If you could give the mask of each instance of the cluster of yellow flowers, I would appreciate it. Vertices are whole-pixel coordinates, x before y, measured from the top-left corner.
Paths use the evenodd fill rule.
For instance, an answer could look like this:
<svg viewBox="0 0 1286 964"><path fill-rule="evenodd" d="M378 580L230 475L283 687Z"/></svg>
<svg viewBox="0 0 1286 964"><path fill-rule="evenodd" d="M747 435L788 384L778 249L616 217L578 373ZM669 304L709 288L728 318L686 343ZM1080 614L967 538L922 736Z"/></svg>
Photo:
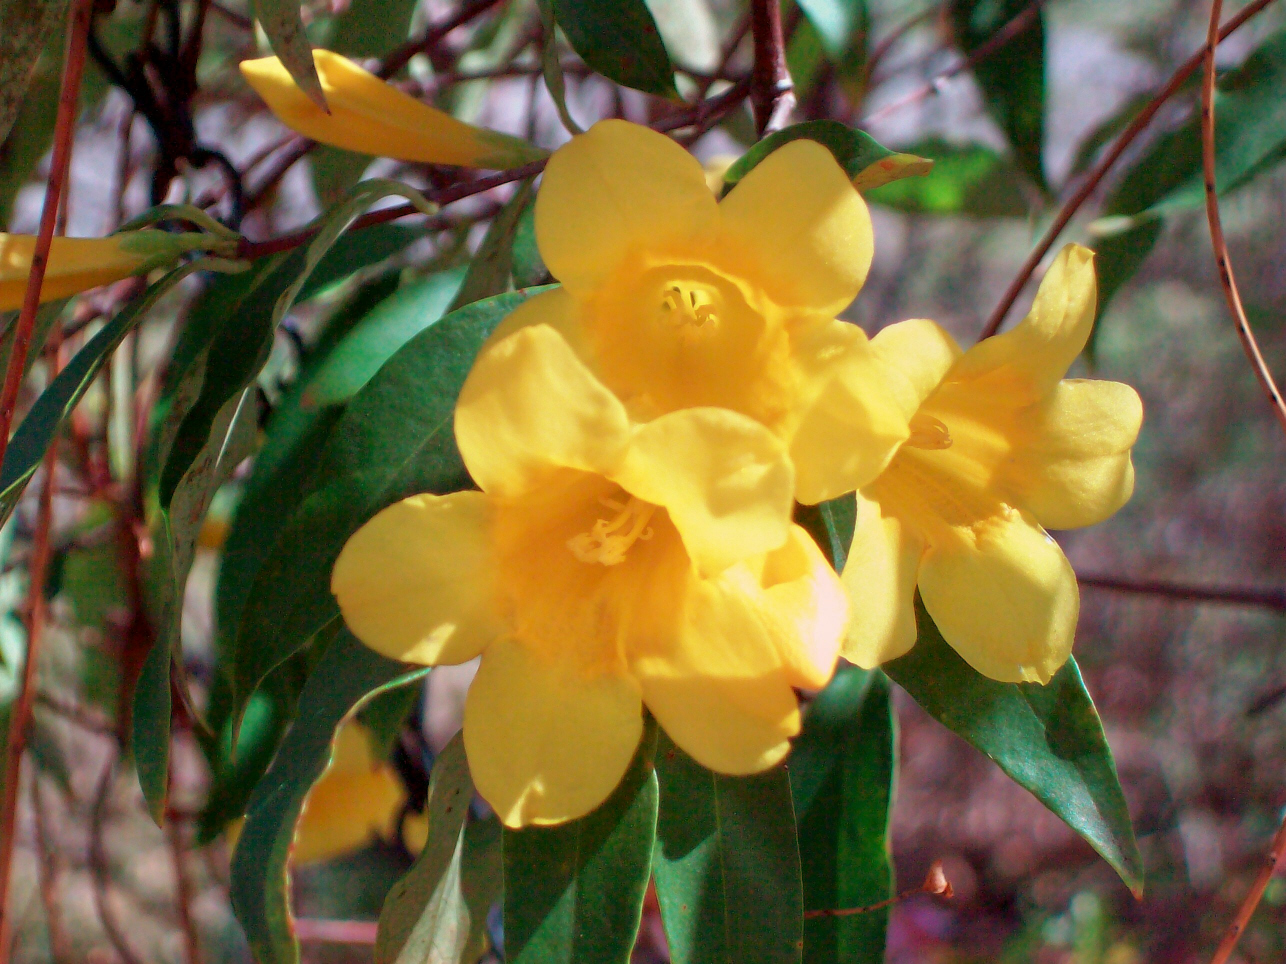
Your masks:
<svg viewBox="0 0 1286 964"><path fill-rule="evenodd" d="M1134 487L1130 451L1142 419L1134 390L1119 383L1062 379L1086 343L1096 306L1091 252L1069 245L1048 270L1029 316L1015 329L965 352L931 320L902 321L872 338L836 317L858 294L871 264L874 237L866 204L827 149L809 140L791 141L765 159L720 202L709 189L700 164L669 138L636 124L605 120L553 153L535 205L538 247L559 287L531 298L501 324L480 354L459 398L454 427L462 459L481 491L411 497L382 511L348 540L331 583L348 626L369 646L399 660L436 665L482 658L465 709L465 743L476 787L509 827L557 823L589 813L615 788L639 744L645 706L677 743L705 766L730 775L761 771L782 759L801 723L796 690L823 687L841 656L868 668L905 653L915 642L915 591L951 646L978 671L998 680L1047 682L1069 656L1078 612L1076 576L1045 528L1081 527L1110 516ZM383 127L382 105L403 95L370 87L368 74L346 99L341 71L331 69L331 110L362 110L363 136L396 157L425 157L426 143L401 114ZM847 565L838 575L791 516L795 502L813 504L857 492L857 528ZM308 135L355 148L347 119L329 120L299 95L289 109L308 112ZM284 71L272 64L244 69L270 104L286 104ZM438 131L445 120L418 104L419 122Z"/></svg>

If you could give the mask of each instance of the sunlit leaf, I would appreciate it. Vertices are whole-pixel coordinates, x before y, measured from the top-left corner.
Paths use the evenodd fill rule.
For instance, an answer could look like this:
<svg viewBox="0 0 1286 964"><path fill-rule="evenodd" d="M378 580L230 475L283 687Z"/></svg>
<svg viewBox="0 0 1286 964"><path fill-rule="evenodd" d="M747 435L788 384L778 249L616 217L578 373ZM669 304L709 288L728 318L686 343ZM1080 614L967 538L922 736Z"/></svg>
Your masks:
<svg viewBox="0 0 1286 964"><path fill-rule="evenodd" d="M911 145L907 152L931 159L934 165L925 177L901 180L872 190L867 197L871 202L911 213L950 214L984 218L991 217L1026 217L1030 206L1020 184L1021 179L1011 164L991 149L977 144L954 145L934 138Z"/></svg>
<svg viewBox="0 0 1286 964"><path fill-rule="evenodd" d="M737 183L766 157L785 144L798 139L814 140L829 149L856 187L864 191L902 178L927 175L933 166L932 162L923 157L892 151L884 147L868 134L832 120L819 120L800 123L776 132L758 142L729 168L724 176L725 186L730 187Z"/></svg>

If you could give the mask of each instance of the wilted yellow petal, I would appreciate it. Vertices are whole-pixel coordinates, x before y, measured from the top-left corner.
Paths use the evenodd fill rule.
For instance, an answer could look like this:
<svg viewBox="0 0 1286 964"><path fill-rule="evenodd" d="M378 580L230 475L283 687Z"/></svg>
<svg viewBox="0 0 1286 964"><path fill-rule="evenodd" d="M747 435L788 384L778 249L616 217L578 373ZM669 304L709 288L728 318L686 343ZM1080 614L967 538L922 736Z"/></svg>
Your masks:
<svg viewBox="0 0 1286 964"><path fill-rule="evenodd" d="M491 505L488 496L475 492L460 492L442 496L427 494L408 498L381 511L348 539L334 567L331 585L348 628L366 645L392 659L431 665L461 663L473 658L504 629L497 613L491 545Z"/></svg>
<svg viewBox="0 0 1286 964"><path fill-rule="evenodd" d="M842 576L842 581L852 603L852 616L842 654L848 661L869 669L902 655L912 648L918 636L914 610L914 596L917 577L925 546L923 539L898 516L885 513L880 503L859 494L857 498L857 515L854 536Z"/></svg>
<svg viewBox="0 0 1286 964"><path fill-rule="evenodd" d="M642 126L617 120L604 120L559 149L548 162L536 204L536 230L540 251L552 274L574 294L584 294L606 281L629 257L639 262L700 247L714 235L719 206L707 186L701 165L670 138Z"/></svg>
<svg viewBox="0 0 1286 964"><path fill-rule="evenodd" d="M585 676L566 663L538 656L515 640L502 640L487 649L468 694L464 722L464 739L470 770L478 790L508 827L559 823L585 815L608 797L626 771L642 735L642 708L637 685L623 676L604 674Z"/></svg>
<svg viewBox="0 0 1286 964"><path fill-rule="evenodd" d="M746 175L719 205L721 231L718 245L726 266L764 286L775 303L806 308L833 315L853 301L865 280L873 255L873 230L866 205L832 155L822 144L799 138L773 152Z"/></svg>
<svg viewBox="0 0 1286 964"><path fill-rule="evenodd" d="M415 99L334 52L314 49L314 62L330 112L324 111L301 90L276 56L240 63L242 74L284 125L311 139L359 153L410 161L498 169L517 167L544 157L546 152L518 138L470 125Z"/></svg>

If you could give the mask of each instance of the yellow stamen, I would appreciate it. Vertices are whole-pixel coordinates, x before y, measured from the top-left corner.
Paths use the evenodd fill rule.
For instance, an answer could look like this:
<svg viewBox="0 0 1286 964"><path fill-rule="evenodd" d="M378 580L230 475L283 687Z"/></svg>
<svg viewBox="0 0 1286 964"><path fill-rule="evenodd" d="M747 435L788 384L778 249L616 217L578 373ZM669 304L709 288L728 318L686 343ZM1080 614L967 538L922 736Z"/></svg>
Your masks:
<svg viewBox="0 0 1286 964"><path fill-rule="evenodd" d="M718 315L716 309L717 296L702 286L670 283L663 293L660 307L665 314L667 320L677 325L691 325L699 328L710 322L718 323Z"/></svg>
<svg viewBox="0 0 1286 964"><path fill-rule="evenodd" d="M657 507L630 496L626 503L607 498L600 498L600 502L617 513L610 520L600 519L595 522L591 529L568 540L567 545L579 561L607 566L617 565L623 562L630 547L637 541L647 541L654 534L647 524Z"/></svg>
<svg viewBox="0 0 1286 964"><path fill-rule="evenodd" d="M911 447L929 450L943 450L952 446L952 439L947 426L940 420L933 416L922 413L917 413L910 422L910 435L905 444Z"/></svg>

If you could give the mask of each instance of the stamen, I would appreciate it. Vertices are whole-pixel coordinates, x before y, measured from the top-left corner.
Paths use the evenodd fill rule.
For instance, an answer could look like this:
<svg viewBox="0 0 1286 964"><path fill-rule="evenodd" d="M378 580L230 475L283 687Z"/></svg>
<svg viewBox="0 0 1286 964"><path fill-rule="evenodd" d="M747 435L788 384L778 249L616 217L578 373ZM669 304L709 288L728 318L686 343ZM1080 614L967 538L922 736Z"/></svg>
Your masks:
<svg viewBox="0 0 1286 964"><path fill-rule="evenodd" d="M662 293L660 306L667 321L680 326L688 325L693 327L700 328L710 323L718 324L717 297L703 285L689 285L670 283Z"/></svg>
<svg viewBox="0 0 1286 964"><path fill-rule="evenodd" d="M653 537L653 531L647 524L655 510L655 506L632 497L624 504L602 496L598 501L617 513L612 519L597 519L589 531L579 534L568 541L567 546L579 561L607 566L617 565L625 561L628 550L637 541L647 541Z"/></svg>
<svg viewBox="0 0 1286 964"><path fill-rule="evenodd" d="M940 420L933 416L918 412L912 419L910 425L911 432L910 436L905 444L911 447L928 450L943 450L949 448L953 443L948 427Z"/></svg>

